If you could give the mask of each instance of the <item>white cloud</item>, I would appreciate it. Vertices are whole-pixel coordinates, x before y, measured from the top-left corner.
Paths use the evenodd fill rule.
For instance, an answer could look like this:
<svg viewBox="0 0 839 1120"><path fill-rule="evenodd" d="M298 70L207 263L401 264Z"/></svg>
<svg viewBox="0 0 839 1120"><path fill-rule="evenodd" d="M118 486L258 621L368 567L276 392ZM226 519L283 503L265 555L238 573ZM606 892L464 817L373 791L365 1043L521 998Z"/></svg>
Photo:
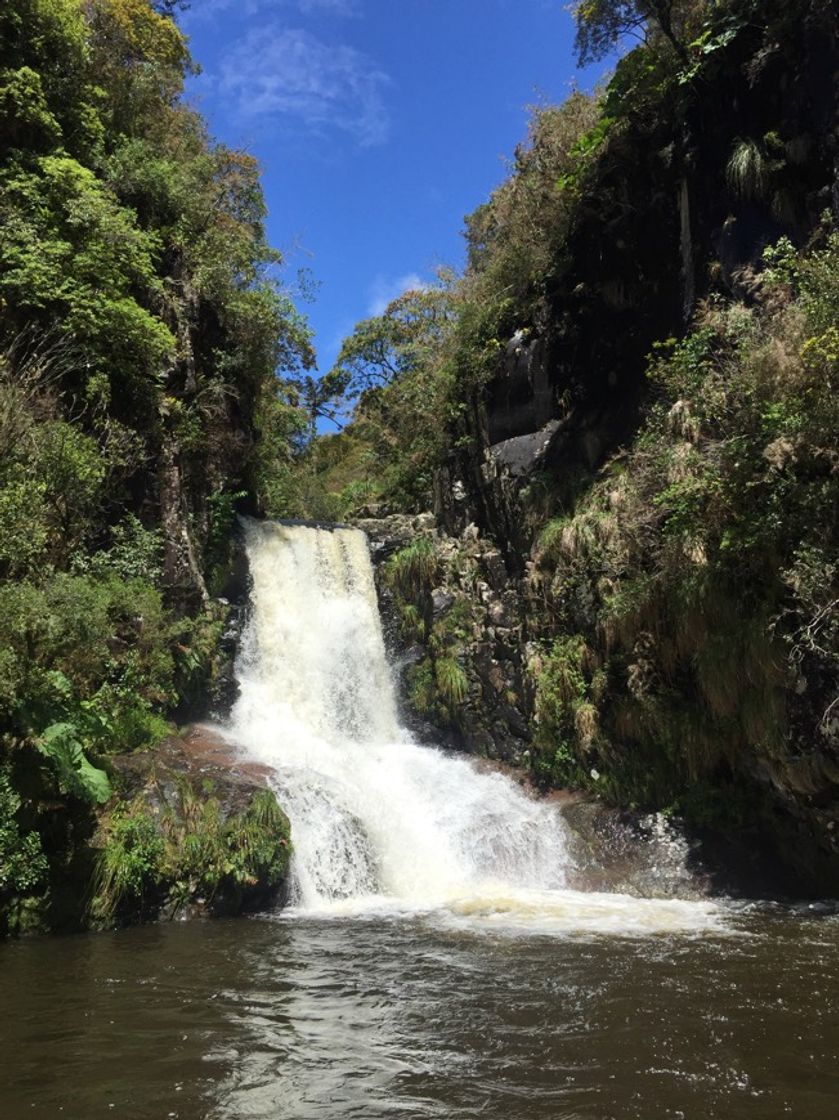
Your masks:
<svg viewBox="0 0 839 1120"><path fill-rule="evenodd" d="M423 290L429 286L417 273L410 273L396 278L387 278L381 275L377 276L370 287L369 294L368 314L373 317L382 315L390 303L406 292L417 290Z"/></svg>
<svg viewBox="0 0 839 1120"><path fill-rule="evenodd" d="M296 6L304 13L319 11L331 12L337 15L350 16L356 15L358 11L355 0L297 0Z"/></svg>
<svg viewBox="0 0 839 1120"><path fill-rule="evenodd" d="M391 79L370 59L350 46L326 44L305 30L260 27L252 30L234 46L221 67L220 90L232 98L238 115L249 118L268 117L285 118L286 123L302 124L310 131L325 134L338 130L350 134L361 146L368 147L382 143L388 138L390 121L383 94Z"/></svg>

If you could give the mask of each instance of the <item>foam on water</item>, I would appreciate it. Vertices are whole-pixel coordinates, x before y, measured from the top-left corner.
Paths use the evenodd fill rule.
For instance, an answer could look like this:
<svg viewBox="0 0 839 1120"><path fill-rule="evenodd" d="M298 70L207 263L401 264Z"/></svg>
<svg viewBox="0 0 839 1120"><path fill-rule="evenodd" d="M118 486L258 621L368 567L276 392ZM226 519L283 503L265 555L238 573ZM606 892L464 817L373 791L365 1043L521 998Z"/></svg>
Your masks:
<svg viewBox="0 0 839 1120"><path fill-rule="evenodd" d="M467 927L554 933L595 932L631 934L716 927L718 913L712 904L571 891L565 885L570 862L565 824L556 806L532 797L506 775L478 771L469 759L419 745L399 726L393 685L386 657L366 537L360 531L248 522L245 531L252 582L250 615L236 669L241 691L227 732L254 758L272 766L276 791L293 824L293 911L347 917L378 913L436 915L436 920Z"/></svg>

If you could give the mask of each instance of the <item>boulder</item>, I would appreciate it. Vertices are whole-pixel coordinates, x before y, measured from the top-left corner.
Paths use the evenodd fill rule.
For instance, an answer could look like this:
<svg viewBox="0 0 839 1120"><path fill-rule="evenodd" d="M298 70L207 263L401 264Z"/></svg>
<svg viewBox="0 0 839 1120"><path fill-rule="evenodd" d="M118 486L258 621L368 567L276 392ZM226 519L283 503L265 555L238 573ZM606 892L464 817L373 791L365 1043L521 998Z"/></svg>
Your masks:
<svg viewBox="0 0 839 1120"><path fill-rule="evenodd" d="M245 760L234 744L209 727L193 727L182 737L169 737L152 750L114 757L115 782L123 797L104 814L95 841L99 867L91 910L95 925L125 924L161 918L238 914L277 905L284 897L291 849L289 822L269 785L270 768Z"/></svg>

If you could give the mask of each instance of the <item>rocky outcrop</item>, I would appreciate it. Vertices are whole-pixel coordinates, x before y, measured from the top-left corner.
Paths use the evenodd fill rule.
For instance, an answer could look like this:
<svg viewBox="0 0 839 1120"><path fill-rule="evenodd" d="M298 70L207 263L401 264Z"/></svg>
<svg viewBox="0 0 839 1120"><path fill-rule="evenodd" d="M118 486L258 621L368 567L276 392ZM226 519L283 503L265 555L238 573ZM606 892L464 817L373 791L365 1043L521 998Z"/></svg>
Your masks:
<svg viewBox="0 0 839 1120"><path fill-rule="evenodd" d="M400 549L405 547L418 537L434 532L436 527L434 515L430 513L408 514L401 513L383 514L374 513L371 509L368 515L363 515L353 520L353 527L360 529L367 535L374 564L378 565Z"/></svg>
<svg viewBox="0 0 839 1120"><path fill-rule="evenodd" d="M395 515L382 520L368 519L356 523L368 534L376 570L381 610L392 661L398 669L404 719L424 735L487 758L526 766L530 742L528 685L526 669L527 643L521 581L508 572L502 553L470 524L457 539L438 533L433 515L423 514L415 517ZM411 587L394 578L393 561L419 540L426 539L433 554L427 574Z"/></svg>
<svg viewBox="0 0 839 1120"><path fill-rule="evenodd" d="M535 715L538 672L550 626L535 565L526 560L523 575L509 572L501 550L470 523L456 538L441 532L430 517L394 516L364 523L374 545L378 590L392 662L397 668L404 721L423 739L514 767L520 780L550 786L554 781L540 777L540 754L545 753ZM745 897L790 897L819 895L836 890L835 802L820 793L829 787L823 758L801 758L798 771L756 775L749 821L734 826L666 823L663 817L630 812L596 796L597 773L586 774L587 795L556 792L570 827L573 864L570 885L589 890L618 890L636 893L722 892ZM400 577L419 541L427 542L426 554L414 582ZM456 670L462 675L461 688L453 688L448 676Z"/></svg>
<svg viewBox="0 0 839 1120"><path fill-rule="evenodd" d="M128 799L155 786L155 792L149 798L159 797L158 805L171 800L170 793L179 782L186 781L197 786L212 786L225 816L235 815L246 809L256 794L266 788L271 772L270 768L241 756L236 746L211 727L198 725L188 729L182 737L170 736L152 750L135 752L115 756L111 761L121 793Z"/></svg>
<svg viewBox="0 0 839 1120"><path fill-rule="evenodd" d="M533 337L530 330L523 328L516 331L506 344L498 375L492 384L487 410L487 433L490 444L505 442L539 430L555 415L555 393L546 359L544 338Z"/></svg>
<svg viewBox="0 0 839 1120"><path fill-rule="evenodd" d="M104 817L94 842L99 858L91 916L96 925L119 924L163 918L240 914L277 905L283 895L291 850L289 822L268 785L269 768L241 759L236 747L211 729L196 726L182 738L170 737L153 750L120 756L112 760L122 798Z"/></svg>

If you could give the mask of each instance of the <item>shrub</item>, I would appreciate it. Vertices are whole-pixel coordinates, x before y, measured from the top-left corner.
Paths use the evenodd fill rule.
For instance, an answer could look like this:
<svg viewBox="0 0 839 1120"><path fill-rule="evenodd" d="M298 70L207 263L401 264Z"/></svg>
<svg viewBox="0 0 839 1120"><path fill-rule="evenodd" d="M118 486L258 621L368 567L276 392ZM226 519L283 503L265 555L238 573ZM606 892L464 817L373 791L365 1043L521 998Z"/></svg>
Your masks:
<svg viewBox="0 0 839 1120"><path fill-rule="evenodd" d="M451 711L466 698L468 691L468 679L462 667L453 657L443 657L436 660L434 664L434 677L440 697L447 708Z"/></svg>
<svg viewBox="0 0 839 1120"><path fill-rule="evenodd" d="M9 896L26 894L38 889L44 882L47 871L47 863L38 833L33 831L22 831L17 817L23 802L12 782L9 763L0 763L0 912Z"/></svg>
<svg viewBox="0 0 839 1120"><path fill-rule="evenodd" d="M135 804L118 807L110 817L106 843L100 855L94 884L94 896L91 909L97 919L107 922L113 919L119 907L129 901L143 912L147 899L152 902L159 889L165 853L165 844L156 823L150 815Z"/></svg>
<svg viewBox="0 0 839 1120"><path fill-rule="evenodd" d="M121 913L153 913L168 896L176 912L190 901L237 909L245 893L259 884L275 889L286 875L291 852L289 823L271 790L259 791L243 811L225 816L210 784L199 793L191 782L183 778L156 818L149 814L144 796L116 810L107 823L105 844L99 856L91 914L99 921L108 923Z"/></svg>
<svg viewBox="0 0 839 1120"><path fill-rule="evenodd" d="M767 251L766 300L751 308L717 300L706 304L687 338L655 348L649 374L660 395L623 461L619 487L609 466L569 516L548 522L538 543L537 562L550 574L548 613L556 637L534 660L537 750L534 763L540 774L571 773L567 752L571 751L583 785L590 758L608 775L608 791L622 801L657 807L673 802L700 806L680 797L687 783L748 782L760 767L786 781L800 750L829 749L829 713L836 711L835 666L839 664L835 511L839 498L833 446L839 425L833 334L839 313L839 236L830 234L819 249L799 258L788 242Z"/></svg>

